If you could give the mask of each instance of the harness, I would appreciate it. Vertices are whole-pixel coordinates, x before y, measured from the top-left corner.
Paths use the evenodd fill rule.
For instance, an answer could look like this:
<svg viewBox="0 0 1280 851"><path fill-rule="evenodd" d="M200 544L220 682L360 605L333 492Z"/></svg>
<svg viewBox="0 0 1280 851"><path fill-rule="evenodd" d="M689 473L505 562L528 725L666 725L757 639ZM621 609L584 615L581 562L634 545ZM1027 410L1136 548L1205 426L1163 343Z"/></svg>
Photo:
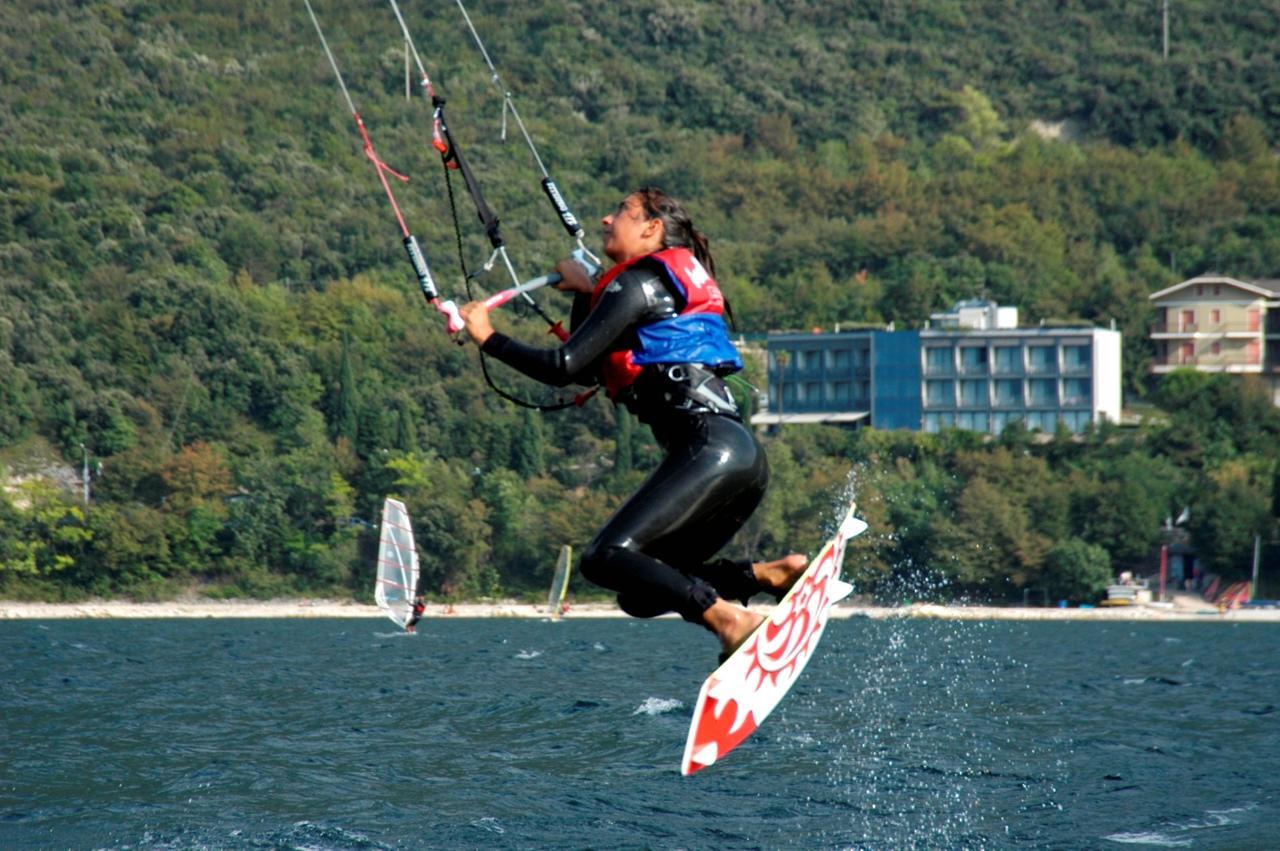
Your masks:
<svg viewBox="0 0 1280 851"><path fill-rule="evenodd" d="M607 395L617 403L632 398L638 402L659 401L680 408L705 408L716 413L737 415L737 407L722 378L742 369L742 359L729 338L723 294L704 267L688 249L677 246L615 265L602 277L592 294L591 302L593 307L623 272L646 260L659 270L664 281L683 303L677 315L639 326L634 346L608 353L601 368Z"/></svg>

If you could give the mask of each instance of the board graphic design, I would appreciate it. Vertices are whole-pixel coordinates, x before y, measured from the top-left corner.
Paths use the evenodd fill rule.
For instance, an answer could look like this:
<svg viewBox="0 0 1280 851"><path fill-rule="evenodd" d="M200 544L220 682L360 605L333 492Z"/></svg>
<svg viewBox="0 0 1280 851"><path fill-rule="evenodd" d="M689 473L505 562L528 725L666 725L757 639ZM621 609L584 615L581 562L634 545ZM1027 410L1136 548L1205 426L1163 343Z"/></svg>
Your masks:
<svg viewBox="0 0 1280 851"><path fill-rule="evenodd" d="M762 625L704 682L695 707L682 762L682 774L689 775L715 763L746 739L782 700L809 661L823 633L832 605L849 595L853 587L839 578L847 541L867 530L867 523L854 516L855 506L851 504L834 537L826 543Z"/></svg>

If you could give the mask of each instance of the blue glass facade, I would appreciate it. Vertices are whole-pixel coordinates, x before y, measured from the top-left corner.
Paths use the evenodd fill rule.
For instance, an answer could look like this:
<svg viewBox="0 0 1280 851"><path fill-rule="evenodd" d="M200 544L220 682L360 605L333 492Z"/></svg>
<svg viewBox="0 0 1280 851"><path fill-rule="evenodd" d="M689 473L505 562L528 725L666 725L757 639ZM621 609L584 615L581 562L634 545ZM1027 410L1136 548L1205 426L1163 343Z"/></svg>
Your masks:
<svg viewBox="0 0 1280 851"><path fill-rule="evenodd" d="M882 429L920 429L922 417L920 340L919 331L888 332L877 331L872 333L873 348L871 426Z"/></svg>
<svg viewBox="0 0 1280 851"><path fill-rule="evenodd" d="M1027 329L891 331L871 329L847 332L774 334L768 337L768 405L759 423L804 422L859 423L881 429L937 431L954 428L997 434L1014 422L1049 433L1062 426L1076 433L1102 418L1119 419L1119 333L1091 328Z"/></svg>
<svg viewBox="0 0 1280 851"><path fill-rule="evenodd" d="M870 409L872 390L871 365L872 331L828 334L788 334L771 336L769 340L768 393L770 411L792 414L801 414Z"/></svg>

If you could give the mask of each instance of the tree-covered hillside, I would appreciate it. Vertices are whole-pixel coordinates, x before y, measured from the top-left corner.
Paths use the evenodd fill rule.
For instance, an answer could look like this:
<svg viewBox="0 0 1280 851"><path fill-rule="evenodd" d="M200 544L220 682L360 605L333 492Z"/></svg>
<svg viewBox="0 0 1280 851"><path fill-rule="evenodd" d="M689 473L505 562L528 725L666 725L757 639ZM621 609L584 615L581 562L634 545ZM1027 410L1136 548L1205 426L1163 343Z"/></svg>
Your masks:
<svg viewBox="0 0 1280 851"><path fill-rule="evenodd" d="M427 542L424 562L441 595L541 587L560 542L581 542L654 460L649 436L599 398L570 413L538 415L504 403L483 385L473 347L453 345L417 295L396 222L302 3L0 3L0 460L12 480L0 503L0 592L165 594L192 583L249 593L365 587L360 557L383 495L404 494ZM1280 4L1172 3L1169 58L1162 58L1159 4L947 2L476 2L467 7L546 163L590 233L628 188L655 182L684 199L711 242L742 332L878 321L911 327L958 298L983 295L1021 307L1024 318L1113 322L1125 333L1126 392L1146 397L1148 293L1201 271L1274 278L1280 249L1280 75L1275 52ZM961 588L1002 596L1045 583L1067 562L1138 564L1172 503L1252 498L1258 517L1224 511L1199 533L1230 573L1241 541L1270 526L1274 413L1252 386L1184 379L1219 404L1195 409L1181 384L1150 401L1177 400L1168 419L1123 439L1030 451L903 435L792 433L771 441L777 487L737 548L773 551L815 543L813 523L853 467L882 536L866 543L865 586L920 569L941 570ZM380 156L410 181L391 180L408 225L422 240L446 297L464 298L445 178L431 139L430 107L417 91L406 101L406 49L389 5L316 0L313 5ZM454 2L401 3L418 49L505 231L519 274L537 275L571 247L537 187L539 172L503 104ZM83 447L102 468L88 512L43 477L18 480L40 458L80 465ZM489 248L455 174L463 257L477 272ZM1143 515L1110 528L1090 508L1110 498ZM541 323L510 310L505 328L542 340ZM967 539L1010 542L962 567ZM476 276L477 293L506 286L501 268ZM524 394L538 392L497 366L497 381ZM1057 140L1031 129L1033 121L1065 129ZM564 315L564 301L541 295L551 314ZM1040 506L1042 487L1069 503ZM989 480L993 468L1027 484Z"/></svg>

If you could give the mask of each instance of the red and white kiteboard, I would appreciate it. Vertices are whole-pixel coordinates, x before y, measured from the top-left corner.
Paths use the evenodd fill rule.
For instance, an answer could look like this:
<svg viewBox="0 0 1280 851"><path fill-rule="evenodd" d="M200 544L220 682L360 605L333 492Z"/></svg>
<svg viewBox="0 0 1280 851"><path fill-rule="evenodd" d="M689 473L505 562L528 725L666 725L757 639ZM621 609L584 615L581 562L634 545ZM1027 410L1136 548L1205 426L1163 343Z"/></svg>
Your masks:
<svg viewBox="0 0 1280 851"><path fill-rule="evenodd" d="M847 541L866 530L868 524L854 516L855 506L851 504L834 537L828 540L768 618L749 637L704 683L700 691L683 755L682 775L689 775L715 763L746 739L782 700L809 661L823 633L832 605L850 595L853 587L839 578Z"/></svg>

